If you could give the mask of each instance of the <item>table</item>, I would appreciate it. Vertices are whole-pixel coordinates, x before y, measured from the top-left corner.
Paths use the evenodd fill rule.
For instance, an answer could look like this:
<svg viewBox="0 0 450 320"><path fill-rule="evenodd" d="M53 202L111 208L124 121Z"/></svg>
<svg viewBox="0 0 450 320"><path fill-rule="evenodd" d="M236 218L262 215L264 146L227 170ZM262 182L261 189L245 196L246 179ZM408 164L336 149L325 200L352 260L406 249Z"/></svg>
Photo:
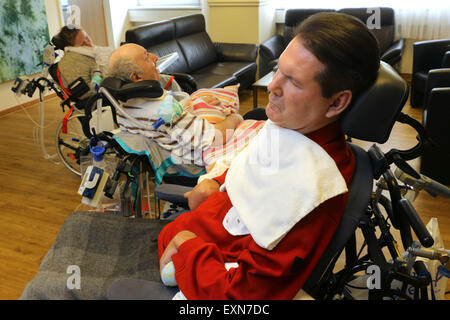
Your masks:
<svg viewBox="0 0 450 320"><path fill-rule="evenodd" d="M267 87L272 80L275 74L275 71L272 71L270 72L252 84L253 96L253 107L254 109L258 107L257 103L258 89L259 88L266 88L267 90Z"/></svg>

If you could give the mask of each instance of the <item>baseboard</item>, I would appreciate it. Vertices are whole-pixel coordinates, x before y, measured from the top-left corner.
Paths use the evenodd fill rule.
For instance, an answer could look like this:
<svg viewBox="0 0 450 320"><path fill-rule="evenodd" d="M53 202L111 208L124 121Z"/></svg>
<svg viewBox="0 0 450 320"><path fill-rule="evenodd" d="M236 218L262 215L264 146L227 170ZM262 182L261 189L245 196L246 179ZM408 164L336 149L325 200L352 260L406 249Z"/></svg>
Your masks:
<svg viewBox="0 0 450 320"><path fill-rule="evenodd" d="M14 106L0 111L0 117L16 111L23 108L27 108L35 104L39 103L39 99L35 99L16 106ZM47 95L44 97L44 101L50 100L51 99L56 97L58 96L54 93L52 94Z"/></svg>

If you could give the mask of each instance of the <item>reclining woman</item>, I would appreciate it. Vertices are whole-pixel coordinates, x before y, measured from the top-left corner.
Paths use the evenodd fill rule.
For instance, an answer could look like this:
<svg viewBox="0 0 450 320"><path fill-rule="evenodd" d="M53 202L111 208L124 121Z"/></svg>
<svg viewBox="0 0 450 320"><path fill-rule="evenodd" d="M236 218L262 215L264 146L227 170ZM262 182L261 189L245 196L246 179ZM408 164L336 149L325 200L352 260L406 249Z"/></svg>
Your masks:
<svg viewBox="0 0 450 320"><path fill-rule="evenodd" d="M72 25L62 27L60 31L52 38L52 42L56 49L63 50L64 54L58 64L61 75L61 79L65 87L80 77L83 79L90 88L90 91L82 95L79 99L85 99L89 96L95 93L95 86L100 84L102 80L108 72L108 62L113 49L109 47L95 46L87 33L79 26ZM165 87L169 81L168 90L182 91L176 81L171 81L170 76L162 75L160 81Z"/></svg>
<svg viewBox="0 0 450 320"><path fill-rule="evenodd" d="M214 158L211 153L218 148L223 150L223 146L232 138L237 138L235 130L239 127L238 133L248 132L247 128L253 125L259 130L264 122L248 121L242 126L243 119L238 112L239 105L238 101L237 86L231 86L221 89L201 89L195 92L190 96L186 93L180 93L169 90L164 92L163 97L154 99L146 98L131 99L122 105L129 115L141 121L142 125L132 122L122 115L118 114L118 122L123 131L142 135L150 138L157 143L159 147L169 151L177 163L188 164L194 164L198 166L204 166L210 164L212 169L211 162L205 163L205 154L211 155L210 159ZM109 69L109 76L119 78L125 81L137 82L144 80L162 80L155 66L158 57L148 52L142 46L130 43L122 46L112 53L110 58ZM181 103L183 110L182 115L172 123L163 125L156 129L151 126L159 117L158 108L168 96Z"/></svg>

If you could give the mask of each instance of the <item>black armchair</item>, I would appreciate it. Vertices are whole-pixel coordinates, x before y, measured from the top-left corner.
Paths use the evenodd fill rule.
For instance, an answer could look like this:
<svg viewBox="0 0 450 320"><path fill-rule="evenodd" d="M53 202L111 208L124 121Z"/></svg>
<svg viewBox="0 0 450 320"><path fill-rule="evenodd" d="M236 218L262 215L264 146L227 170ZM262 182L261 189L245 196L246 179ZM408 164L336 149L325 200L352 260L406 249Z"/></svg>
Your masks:
<svg viewBox="0 0 450 320"><path fill-rule="evenodd" d="M148 24L136 27L126 32L126 42L139 44L157 56L163 56L176 51L179 56L178 60L164 71L173 75L184 90L190 93L200 88L215 88L240 83L240 89L248 88L255 80L257 67L256 63L257 51L257 44L213 43L205 29L205 20L203 14L194 14Z"/></svg>
<svg viewBox="0 0 450 320"><path fill-rule="evenodd" d="M427 100L426 93L430 91L427 87L436 88L435 78L441 78L435 74L442 74L442 72L436 71L431 72L429 71L444 68L450 68L450 39L441 39L439 40L424 41L413 43L413 65L411 85L411 106L415 108L418 107L425 107L427 103L426 98ZM450 80L446 85L445 80L439 79L440 87L450 87ZM434 74L429 82L428 82L430 74Z"/></svg>
<svg viewBox="0 0 450 320"><path fill-rule="evenodd" d="M450 185L450 132L448 126L450 119L450 86L446 87L430 87L427 96L427 102L422 121L428 135L432 139L433 144L425 144L421 158L420 169L421 173L445 185ZM446 70L448 76L450 74L450 69L439 69Z"/></svg>
<svg viewBox="0 0 450 320"><path fill-rule="evenodd" d="M259 65L260 67L260 77L268 73L275 67L282 52L293 37L292 33L296 26L309 16L319 12L334 12L334 9L290 9L286 11L285 20L285 24L282 36L278 34L261 43L259 51L260 55ZM405 44L403 39L395 40L395 14L393 8L380 7L380 29L371 29L371 31L377 39L380 47L380 59L393 66L399 62L403 54ZM372 13L367 13L367 8L345 8L337 11L351 15L366 23Z"/></svg>
<svg viewBox="0 0 450 320"><path fill-rule="evenodd" d="M334 12L334 9L287 9L285 15L285 20L283 32L283 35L276 34L260 44L259 53L259 76L262 77L277 67L278 58L292 39L294 35L293 33L296 26L311 15L320 12Z"/></svg>

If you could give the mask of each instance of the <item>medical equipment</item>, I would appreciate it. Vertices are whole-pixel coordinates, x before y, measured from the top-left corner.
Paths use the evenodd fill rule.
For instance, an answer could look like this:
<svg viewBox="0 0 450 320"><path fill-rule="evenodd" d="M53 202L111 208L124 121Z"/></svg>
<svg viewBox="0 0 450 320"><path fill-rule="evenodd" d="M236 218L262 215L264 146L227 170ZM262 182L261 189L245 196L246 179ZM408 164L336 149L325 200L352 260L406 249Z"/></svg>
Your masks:
<svg viewBox="0 0 450 320"><path fill-rule="evenodd" d="M156 63L156 67L158 71L159 72L163 72L179 58L177 51L169 54L159 58L158 59Z"/></svg>

